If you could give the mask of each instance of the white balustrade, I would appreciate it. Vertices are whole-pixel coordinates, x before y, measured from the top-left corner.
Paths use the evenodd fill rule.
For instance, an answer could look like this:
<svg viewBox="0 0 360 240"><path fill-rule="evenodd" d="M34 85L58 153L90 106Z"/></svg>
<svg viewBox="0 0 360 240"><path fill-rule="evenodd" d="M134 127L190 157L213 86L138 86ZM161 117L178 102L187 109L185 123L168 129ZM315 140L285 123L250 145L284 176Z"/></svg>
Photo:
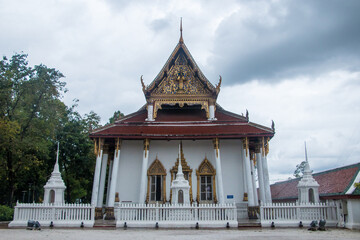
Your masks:
<svg viewBox="0 0 360 240"><path fill-rule="evenodd" d="M264 227L270 226L273 221L276 226L283 226L287 227L299 225L300 220L304 225L310 224L311 221L315 220L319 221L319 220L323 219L327 221L327 226L336 226L339 218L337 212L337 206L333 203L326 202L320 203L263 203L260 208L261 221L261 225Z"/></svg>
<svg viewBox="0 0 360 240"><path fill-rule="evenodd" d="M85 227L92 227L94 222L94 208L89 204L56 204L34 203L18 203L15 207L13 221L8 225L11 227L26 226L28 220L32 220L39 221L41 225L45 226L49 226L52 221L55 226L63 226L80 227L81 223L83 223Z"/></svg>
<svg viewBox="0 0 360 240"><path fill-rule="evenodd" d="M176 223L176 226L183 226L187 224L195 226L196 223L205 223L206 226L216 225L221 226L225 226L228 222L233 226L237 225L237 210L235 204L199 204L186 205L178 204L180 205L162 204L146 204L122 203L115 207L115 215L117 222L117 226L121 226L126 222L128 226L132 224L132 226L153 226L157 223L162 226L169 226Z"/></svg>

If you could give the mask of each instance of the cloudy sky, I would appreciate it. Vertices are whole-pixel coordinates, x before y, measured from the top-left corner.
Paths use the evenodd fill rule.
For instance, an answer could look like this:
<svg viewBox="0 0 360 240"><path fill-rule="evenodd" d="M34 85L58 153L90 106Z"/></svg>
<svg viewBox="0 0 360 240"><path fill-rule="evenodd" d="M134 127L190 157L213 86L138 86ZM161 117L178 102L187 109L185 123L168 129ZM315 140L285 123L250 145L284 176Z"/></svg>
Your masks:
<svg viewBox="0 0 360 240"><path fill-rule="evenodd" d="M105 124L114 111L120 110L126 114L138 110L145 102L139 79L143 74L145 83L150 83L160 70L178 42L179 36L179 19L183 17L184 41L203 72L213 84L217 83L219 74L224 78L218 102L225 109L241 114L248 109L251 121L270 127L271 120L275 120L276 134L270 145L270 152L268 157L271 181L283 180L291 176L295 168L304 158L304 141L307 141L309 161L314 172L360 162L360 0L289 1L283 0L235 1L174 1L72 0L0 0L0 54L8 57L18 52L28 53L31 66L42 63L60 70L66 77L68 91L64 96L64 100L69 106L74 98L79 99L78 111L83 114L94 111L100 115Z"/></svg>

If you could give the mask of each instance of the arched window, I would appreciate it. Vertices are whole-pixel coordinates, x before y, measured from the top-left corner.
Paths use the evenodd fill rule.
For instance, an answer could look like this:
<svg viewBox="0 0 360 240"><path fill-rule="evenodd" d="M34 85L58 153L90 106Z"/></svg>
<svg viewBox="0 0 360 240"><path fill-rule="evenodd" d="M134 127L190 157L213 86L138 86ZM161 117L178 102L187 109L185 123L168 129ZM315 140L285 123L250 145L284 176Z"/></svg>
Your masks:
<svg viewBox="0 0 360 240"><path fill-rule="evenodd" d="M314 203L315 202L314 195L314 191L311 187L309 190L309 201L310 203Z"/></svg>
<svg viewBox="0 0 360 240"><path fill-rule="evenodd" d="M165 203L166 199L166 171L164 167L160 161L156 158L152 164L150 166L147 173L148 177L148 182L147 193L146 202L149 203L161 202Z"/></svg>
<svg viewBox="0 0 360 240"><path fill-rule="evenodd" d="M198 170L196 171L197 179L197 202L200 203L216 203L217 201L216 196L216 192L215 181L216 171L212 165L208 160L206 157L205 158L200 165Z"/></svg>

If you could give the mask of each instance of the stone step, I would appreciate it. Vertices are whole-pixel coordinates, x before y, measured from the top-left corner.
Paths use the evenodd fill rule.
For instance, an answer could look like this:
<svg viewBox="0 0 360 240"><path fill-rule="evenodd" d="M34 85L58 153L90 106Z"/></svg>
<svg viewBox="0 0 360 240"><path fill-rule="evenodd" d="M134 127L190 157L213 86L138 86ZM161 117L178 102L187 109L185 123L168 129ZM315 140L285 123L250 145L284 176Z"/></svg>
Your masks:
<svg viewBox="0 0 360 240"><path fill-rule="evenodd" d="M92 227L97 228L116 228L116 221L114 220L105 220L99 219L101 220L95 220L94 226Z"/></svg>
<svg viewBox="0 0 360 240"><path fill-rule="evenodd" d="M260 220L251 220L241 219L241 221L238 221L238 227L241 228L257 228L261 227L261 225Z"/></svg>

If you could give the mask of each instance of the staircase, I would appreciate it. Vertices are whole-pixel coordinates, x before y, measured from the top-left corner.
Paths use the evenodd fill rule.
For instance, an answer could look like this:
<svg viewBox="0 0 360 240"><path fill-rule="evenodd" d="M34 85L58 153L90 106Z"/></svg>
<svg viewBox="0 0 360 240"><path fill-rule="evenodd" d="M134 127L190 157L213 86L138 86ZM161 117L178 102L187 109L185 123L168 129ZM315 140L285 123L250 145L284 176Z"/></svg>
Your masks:
<svg viewBox="0 0 360 240"><path fill-rule="evenodd" d="M248 208L247 203L238 203L236 204L237 210L237 215L238 227L241 228L257 228L261 227L260 219L249 219L248 214Z"/></svg>
<svg viewBox="0 0 360 240"><path fill-rule="evenodd" d="M96 219L93 227L95 228L108 229L116 229L116 221L114 220L109 220L98 219L97 221Z"/></svg>

